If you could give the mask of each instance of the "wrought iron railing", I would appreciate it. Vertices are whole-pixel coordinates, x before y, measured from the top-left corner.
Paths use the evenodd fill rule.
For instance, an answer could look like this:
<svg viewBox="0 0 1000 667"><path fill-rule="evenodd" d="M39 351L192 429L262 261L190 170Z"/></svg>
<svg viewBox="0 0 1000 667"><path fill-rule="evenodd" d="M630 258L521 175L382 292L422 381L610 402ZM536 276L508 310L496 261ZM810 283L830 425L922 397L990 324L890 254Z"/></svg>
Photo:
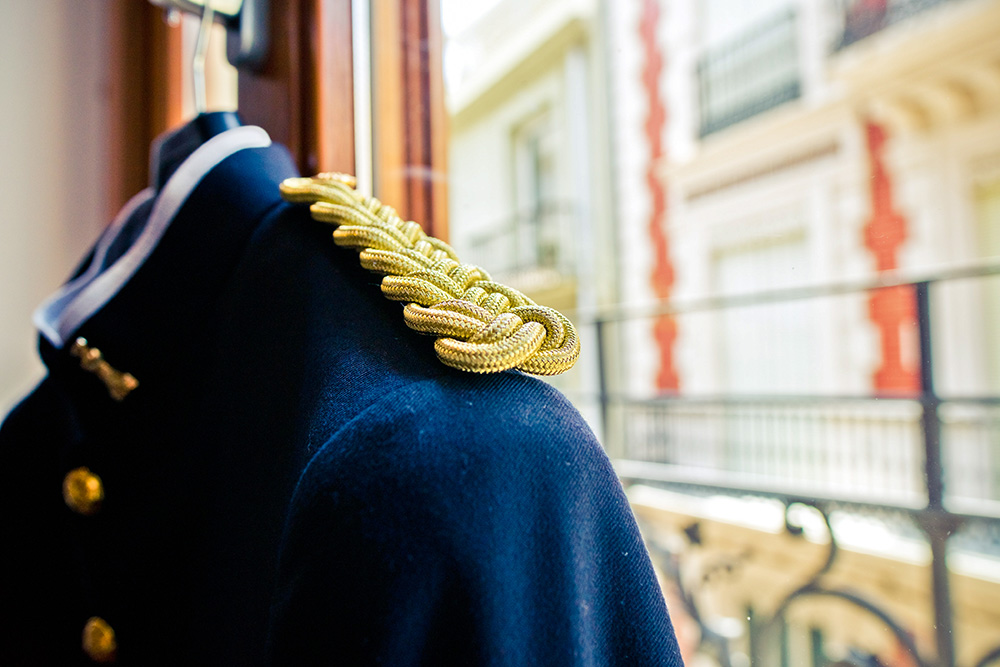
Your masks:
<svg viewBox="0 0 1000 667"><path fill-rule="evenodd" d="M787 507L804 504L821 513L830 536L827 563L786 598L772 617L757 620L759 651L773 650L774 630L790 606L802 597L838 598L884 622L914 665L955 667L954 615L947 558L949 544L1000 556L1000 396L941 396L936 387L933 335L932 296L946 293L943 283L989 281L976 294L990 296L1000 285L1000 263L989 262L912 278L885 274L874 280L708 299L644 310L618 310L593 321L598 354L599 404L605 444L625 482L640 482L696 495L712 494L777 499ZM832 396L633 396L621 388L622 354L612 354L613 329L637 321L773 303L847 296L900 287L912 290L919 347L919 388L908 395ZM916 533L927 542L931 561L935 655L921 654L908 631L877 599L830 584L826 575L837 556L838 537L828 518L832 511L895 517L887 524ZM702 622L695 595L684 589L685 576L677 577L680 593L693 618L702 625L702 642L720 656L726 653L726 639ZM668 570L684 567L676 552L660 554ZM986 665L1000 659L1000 648L973 664ZM997 327L996 312L979 325Z"/></svg>
<svg viewBox="0 0 1000 667"><path fill-rule="evenodd" d="M835 47L841 49L935 6L956 0L837 0L838 9L843 21L843 28L840 40Z"/></svg>
<svg viewBox="0 0 1000 667"><path fill-rule="evenodd" d="M700 136L705 136L757 115L798 97L801 93L800 67L796 31L796 13L788 10L755 27L729 43L706 52L698 62L698 76L700 112Z"/></svg>

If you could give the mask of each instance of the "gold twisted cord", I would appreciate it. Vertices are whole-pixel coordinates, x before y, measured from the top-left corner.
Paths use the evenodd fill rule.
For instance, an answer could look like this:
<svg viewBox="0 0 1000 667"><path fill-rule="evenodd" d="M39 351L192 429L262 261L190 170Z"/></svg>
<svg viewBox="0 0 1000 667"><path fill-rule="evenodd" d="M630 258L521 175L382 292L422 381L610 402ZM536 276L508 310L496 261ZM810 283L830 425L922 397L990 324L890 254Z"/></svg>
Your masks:
<svg viewBox="0 0 1000 667"><path fill-rule="evenodd" d="M362 267L384 275L380 288L387 298L406 303L403 316L407 325L417 331L436 336L435 349L440 360L447 365L467 372L490 373L516 368L532 374L557 375L572 367L579 355L580 345L574 325L557 310L538 305L519 291L493 281L483 268L461 263L449 244L425 234L416 222L402 220L393 208L356 191L354 177L328 172L311 178L290 178L281 183L281 194L290 202L309 203L312 218L335 225L334 243L359 251Z"/></svg>

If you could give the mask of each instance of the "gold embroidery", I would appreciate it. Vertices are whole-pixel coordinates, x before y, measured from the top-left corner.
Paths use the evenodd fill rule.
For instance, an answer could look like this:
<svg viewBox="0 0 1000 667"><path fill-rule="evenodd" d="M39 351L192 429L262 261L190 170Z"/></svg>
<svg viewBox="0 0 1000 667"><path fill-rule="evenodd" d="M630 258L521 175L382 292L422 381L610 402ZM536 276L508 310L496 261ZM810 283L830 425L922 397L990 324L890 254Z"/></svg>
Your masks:
<svg viewBox="0 0 1000 667"><path fill-rule="evenodd" d="M479 267L460 263L453 249L444 242L425 234L416 222L402 220L392 208L355 190L353 177L342 174L320 174L313 178L288 178L281 184L281 192L288 201L309 204L313 218L336 225L333 237L337 245L359 250L362 267L384 275L381 286L384 296L405 303L404 320L411 329L438 336L434 346L440 360L448 366L475 373L491 373L513 368L540 375L560 374L574 365L581 347L574 325L557 310L539 305L515 289L492 281L488 273Z"/></svg>

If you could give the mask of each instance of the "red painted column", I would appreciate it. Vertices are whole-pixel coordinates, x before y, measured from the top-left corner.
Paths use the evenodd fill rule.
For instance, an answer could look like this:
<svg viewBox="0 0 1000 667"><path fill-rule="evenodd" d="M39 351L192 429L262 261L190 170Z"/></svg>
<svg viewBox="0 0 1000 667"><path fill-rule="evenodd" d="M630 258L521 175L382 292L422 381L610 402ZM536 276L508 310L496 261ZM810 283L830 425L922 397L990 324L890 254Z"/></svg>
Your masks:
<svg viewBox="0 0 1000 667"><path fill-rule="evenodd" d="M658 299L667 300L670 296L675 277L669 254L669 243L665 229L668 210L666 187L656 172L666 153L663 138L667 117L666 108L661 96L660 79L665 63L655 34L661 13L658 0L644 0L638 30L643 49L643 61L642 80L648 103L648 113L644 128L646 138L650 151L645 173L645 179L651 202L648 230L654 259L651 284ZM656 318L653 327L653 334L659 353L660 361L656 381L657 389L667 392L679 391L679 379L674 363L674 346L677 336L677 324L674 317L666 315Z"/></svg>
<svg viewBox="0 0 1000 667"><path fill-rule="evenodd" d="M915 294L911 286L902 286L876 290L870 293L868 305L869 317L877 330L880 343L881 363L872 376L875 391L895 393L917 393L920 387L918 367L903 358L902 347L907 339L913 350L917 350ZM864 229L864 243L874 256L877 271L882 272L898 268L898 252L907 236L906 220L894 207L891 175L885 163L885 148L888 137L882 125L869 121L866 125L867 146L870 165L871 206L872 216Z"/></svg>

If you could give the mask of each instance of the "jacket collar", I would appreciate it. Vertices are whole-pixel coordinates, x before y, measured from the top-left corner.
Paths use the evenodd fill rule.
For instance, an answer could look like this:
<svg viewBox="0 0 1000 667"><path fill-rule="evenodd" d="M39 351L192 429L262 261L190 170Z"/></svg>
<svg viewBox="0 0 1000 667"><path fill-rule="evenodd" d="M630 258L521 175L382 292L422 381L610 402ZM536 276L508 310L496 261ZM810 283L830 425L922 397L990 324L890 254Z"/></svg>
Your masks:
<svg viewBox="0 0 1000 667"><path fill-rule="evenodd" d="M158 386L174 391L181 375L190 375L207 352L205 334L217 314L221 295L255 229L268 212L282 206L278 184L285 178L298 174L285 148L272 144L266 133L258 127L246 126L229 130L210 139L183 162L157 195L145 190L130 201L96 244L87 267L40 306L35 316L42 356L51 373L81 376L81 360L74 352L74 343L80 338L101 351L102 358L113 370L134 375L141 387ZM100 375L92 369L83 375ZM85 384L101 387L90 379Z"/></svg>

